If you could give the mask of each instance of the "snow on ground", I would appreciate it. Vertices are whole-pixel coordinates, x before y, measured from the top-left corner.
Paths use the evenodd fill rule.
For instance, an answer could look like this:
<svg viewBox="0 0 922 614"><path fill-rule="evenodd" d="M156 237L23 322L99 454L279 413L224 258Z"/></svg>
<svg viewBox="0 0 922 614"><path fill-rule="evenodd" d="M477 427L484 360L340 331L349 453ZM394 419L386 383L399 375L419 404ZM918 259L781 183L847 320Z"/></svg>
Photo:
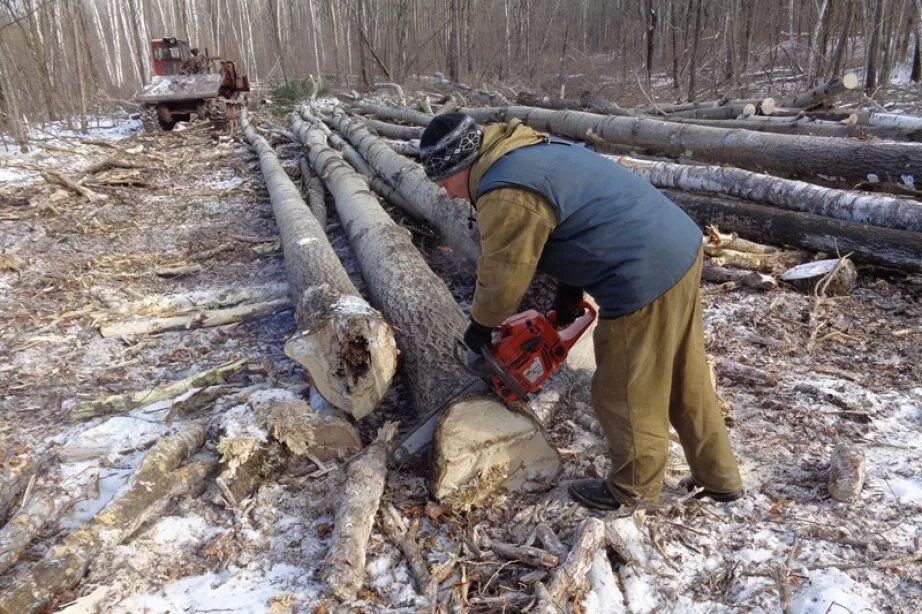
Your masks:
<svg viewBox="0 0 922 614"><path fill-rule="evenodd" d="M896 275L878 277L864 270L855 294L816 305L814 299L785 288L766 293L704 286L708 353L772 373L780 384L768 388L731 380L717 368L721 392L733 408L731 437L743 468L747 495L728 505L685 500L676 483L688 473L679 445L673 442L662 505L637 514L631 545L640 562L626 565L608 552L596 555L582 601L586 612L611 612L626 604L632 612L771 612L780 610L778 575L783 566L794 612L920 611L922 594L918 565L876 570L869 562L908 555L922 530L922 312L920 279ZM107 201L94 205L39 182L26 186L33 204L13 210L16 219L0 218L0 248L23 261L25 269L0 273L0 441L51 454L50 469L37 484L58 483L89 493L0 580L0 591L53 544L120 493L149 448L187 419L206 423L210 455L219 435L266 436L249 428L246 410L270 397L306 396L320 404L280 348L295 326L290 311L236 326L173 332L127 340L100 338L98 325L155 304L153 296L185 296L190 303L210 290L284 283L279 252L259 253L240 237L275 237L271 212L252 156L239 144L190 130L181 137L136 135L111 143L122 151L141 147L143 188L106 187ZM321 602L319 577L343 480L342 465L313 478L314 465L304 462L256 491L248 512L226 506L212 481L200 496L182 498L125 543L96 559L65 612L312 612ZM420 523L420 542L432 568L460 556L475 610L492 611L476 602L478 589L532 591L519 580L533 570L521 564L481 560L469 548L482 536L523 543L539 520L548 523L568 545L586 512L568 500L563 486L570 479L604 475L610 466L588 396L592 352L581 351L533 403L542 415L553 416L551 438L564 457L564 472L548 492L505 496L462 515L428 503L422 468L392 471L385 500ZM73 424L68 414L76 402L174 380L241 356L260 360L259 370L232 384L221 399L188 415L171 415L169 401ZM366 587L353 611L420 611L429 601L413 588L403 555L376 529L370 540ZM826 492L829 455L844 441L866 448L870 475L858 502L834 502ZM419 245L461 303L471 300L472 276L423 235ZM56 168L82 168L111 154L106 146L70 143L76 154L54 153ZM155 275L156 267L180 263L225 244L232 246L201 262L203 271L173 280ZM397 381L383 408L361 426L365 436L405 405L406 392ZM331 210L330 238L361 289L362 284L335 215ZM826 323L815 349L807 350L817 319ZM459 587L461 566L445 585ZM613 524L621 514L607 514L602 519ZM853 563L853 570L828 566Z"/></svg>

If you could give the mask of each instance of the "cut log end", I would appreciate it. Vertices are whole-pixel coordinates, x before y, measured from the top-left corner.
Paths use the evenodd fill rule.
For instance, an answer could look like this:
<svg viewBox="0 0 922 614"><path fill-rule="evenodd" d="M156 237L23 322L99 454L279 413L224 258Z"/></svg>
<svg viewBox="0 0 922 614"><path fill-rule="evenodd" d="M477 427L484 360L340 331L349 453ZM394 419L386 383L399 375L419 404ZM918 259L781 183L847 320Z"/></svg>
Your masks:
<svg viewBox="0 0 922 614"><path fill-rule="evenodd" d="M556 475L560 467L560 460L556 451L547 441L541 429L528 418L509 410L496 400L476 396L454 404L446 410L435 436L432 493L436 499L456 509L467 509L482 502L492 493L501 488L510 491L519 489L530 483L548 481Z"/></svg>
<svg viewBox="0 0 922 614"><path fill-rule="evenodd" d="M857 271L853 263L847 259L827 259L807 263L791 268L782 275L782 280L803 291L820 293L826 296L845 296L851 294L857 282Z"/></svg>
<svg viewBox="0 0 922 614"><path fill-rule="evenodd" d="M397 366L397 349L391 329L379 314L366 308L367 314L355 314L337 311L290 339L285 346L285 353L304 368L317 390L327 401L359 419L372 412L387 390Z"/></svg>
<svg viewBox="0 0 922 614"><path fill-rule="evenodd" d="M856 89L859 85L859 79L855 73L848 73L842 77L842 83L845 88L849 90Z"/></svg>

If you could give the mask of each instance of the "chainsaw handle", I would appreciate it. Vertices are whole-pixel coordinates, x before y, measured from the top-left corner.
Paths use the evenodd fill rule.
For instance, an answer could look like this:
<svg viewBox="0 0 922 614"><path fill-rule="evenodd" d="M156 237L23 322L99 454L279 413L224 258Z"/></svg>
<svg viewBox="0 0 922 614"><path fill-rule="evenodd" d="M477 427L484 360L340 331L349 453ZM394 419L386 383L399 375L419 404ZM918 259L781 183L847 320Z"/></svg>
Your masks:
<svg viewBox="0 0 922 614"><path fill-rule="evenodd" d="M593 304L585 300L579 302L577 307L583 310L583 314L566 327L558 330L559 337L565 348L568 350L579 340L584 332L594 323L597 318L597 311ZM548 321L556 328L557 326L557 316L556 311L550 311L547 316Z"/></svg>

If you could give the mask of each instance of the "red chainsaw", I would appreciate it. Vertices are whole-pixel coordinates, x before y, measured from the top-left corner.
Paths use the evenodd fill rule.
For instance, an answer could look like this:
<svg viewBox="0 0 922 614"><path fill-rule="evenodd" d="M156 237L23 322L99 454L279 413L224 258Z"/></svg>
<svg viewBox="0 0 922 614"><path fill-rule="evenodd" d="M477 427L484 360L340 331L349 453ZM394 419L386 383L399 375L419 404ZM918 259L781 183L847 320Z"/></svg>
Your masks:
<svg viewBox="0 0 922 614"><path fill-rule="evenodd" d="M530 394L537 392L545 381L564 364L570 350L597 318L596 308L585 300L577 305L584 313L565 328L557 329L557 313L551 310L546 316L533 309L511 316L494 333L493 342L482 350L482 365L475 368L468 365L468 354L471 350L459 338L455 346L455 357L468 371L477 377L452 393L443 404L431 412L419 425L401 439L394 452L395 459L400 462L424 449L432 439L441 411L461 395L469 393L486 381L494 393L508 403L526 401Z"/></svg>
<svg viewBox="0 0 922 614"><path fill-rule="evenodd" d="M467 367L467 346L460 340L456 341L455 357L473 374L488 380L494 393L508 402L526 401L530 394L537 392L548 378L564 363L572 346L577 342L596 319L598 313L588 301L583 301L576 307L584 313L564 329L557 328L557 312L551 311L545 316L534 310L529 310L512 316L505 321L494 334L494 343L482 349L484 370L478 370Z"/></svg>

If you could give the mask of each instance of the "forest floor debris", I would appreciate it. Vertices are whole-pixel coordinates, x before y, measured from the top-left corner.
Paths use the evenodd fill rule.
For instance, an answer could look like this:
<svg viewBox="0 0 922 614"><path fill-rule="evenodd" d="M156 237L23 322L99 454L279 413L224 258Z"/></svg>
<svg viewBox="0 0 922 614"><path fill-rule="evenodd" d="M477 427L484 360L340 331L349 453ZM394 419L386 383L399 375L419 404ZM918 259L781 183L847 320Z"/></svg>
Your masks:
<svg viewBox="0 0 922 614"><path fill-rule="evenodd" d="M250 238L276 239L271 210L253 155L235 139L190 130L181 135L135 135L103 145L77 139L51 158L27 160L73 176L117 153L144 164L144 188L111 182L93 188L108 198L95 202L33 174L2 189L20 205L0 200L0 254L18 265L0 269L0 460L23 453L50 459L36 484L90 493L47 529L0 582L0 590L121 493L151 446L190 419L204 422L209 451L247 405L266 395L310 394L299 370L281 351L296 326L290 309L238 324L121 338L100 337L99 325L137 312L149 297L172 297L169 305L205 291L281 284L285 278L279 252L257 253ZM777 611L785 593L794 612L880 611L897 605L910 612L922 608L922 590L915 541L922 533L922 302L922 278L860 269L852 295L818 299L785 286L766 291L704 283L706 333L710 355L764 373L769 387L718 368L720 391L734 409L731 437L742 464L748 494L736 503L718 505L687 498L678 481L688 473L678 444L672 443L663 505L629 517L598 516L609 527L617 525L625 543L593 561L573 597L588 612L610 612L609 599L620 599L633 611ZM69 613L179 611L273 612L310 611L324 603L320 579L344 475L342 462L297 459L279 478L260 487L248 505L231 509L212 480L203 494L181 500L123 544L101 554L75 592L60 594L55 603ZM534 581L550 586L555 575L493 553L490 543L553 547L537 536L548 531L570 549L589 515L566 497L567 480L606 474L605 445L589 406L589 371L585 346L532 403L537 411L553 413L552 444L562 453L564 471L550 490L498 497L463 514L428 502L423 471L410 468L389 472L382 507L409 521L431 579L424 591L391 534L376 524L368 544L365 585L352 606L354 611L418 611L434 600L464 604L472 611L517 610L530 604ZM70 411L83 401L156 387L241 358L256 364L219 386L140 406L120 415L70 423ZM868 477L856 502L839 503L826 492L831 453L845 441L865 449ZM473 276L427 234L415 234L414 240L461 304L470 302ZM407 393L396 381L383 406L359 425L365 442L406 403ZM364 288L334 214L328 232L360 291ZM181 277L160 277L157 269L194 260L202 268ZM292 174L297 167L297 147L279 147ZM2 173L23 161L18 153L3 156ZM112 168L99 174L108 178L127 169ZM314 395L311 406L322 412L324 404Z"/></svg>

